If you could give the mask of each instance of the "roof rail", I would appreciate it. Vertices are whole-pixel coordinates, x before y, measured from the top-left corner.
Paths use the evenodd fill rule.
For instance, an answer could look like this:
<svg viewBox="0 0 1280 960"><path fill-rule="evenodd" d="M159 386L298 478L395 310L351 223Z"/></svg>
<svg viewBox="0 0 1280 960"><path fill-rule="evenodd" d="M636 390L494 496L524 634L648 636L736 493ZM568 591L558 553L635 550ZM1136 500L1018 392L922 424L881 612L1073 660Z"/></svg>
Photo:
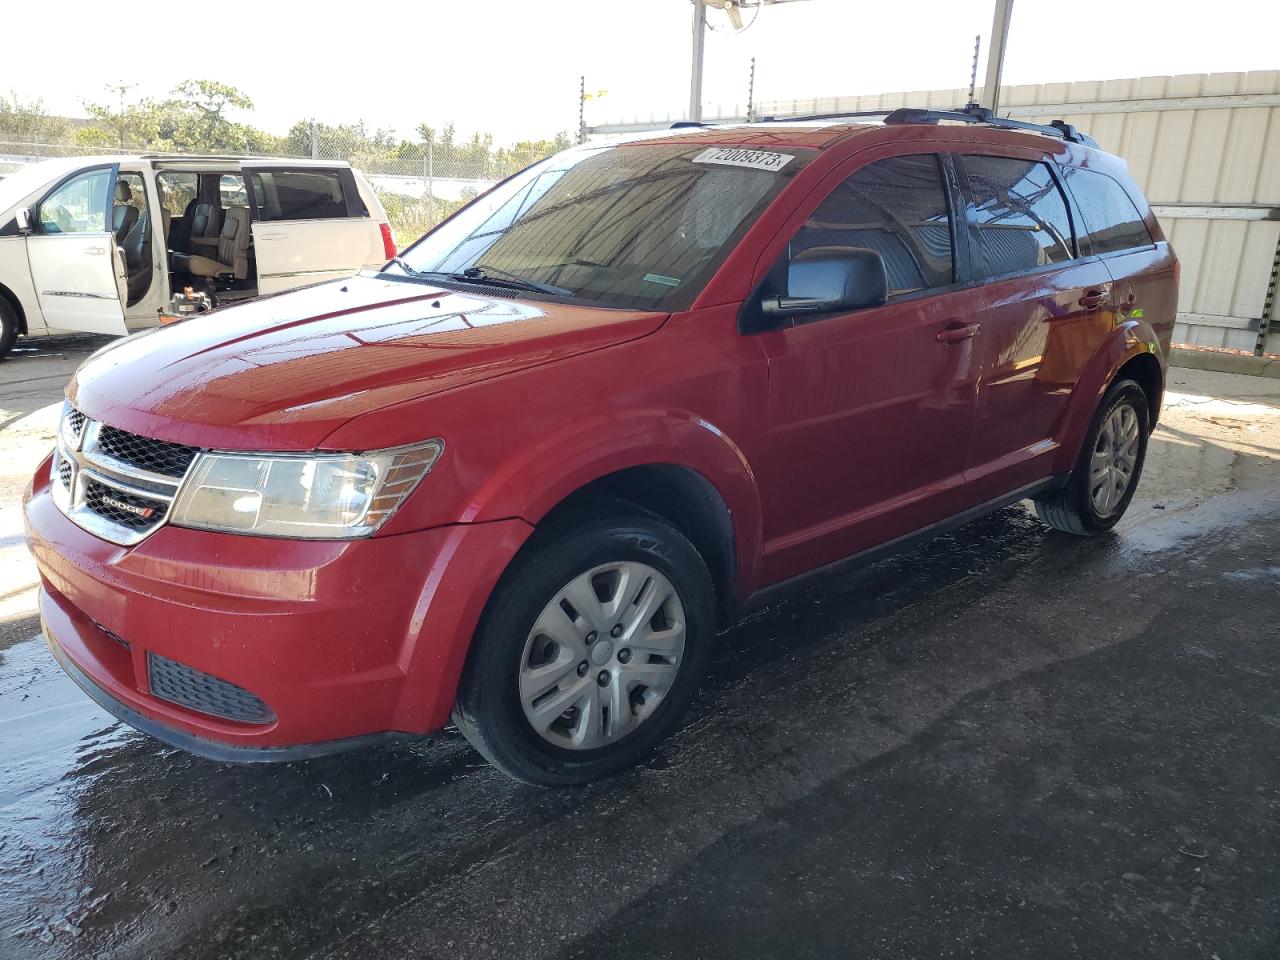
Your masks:
<svg viewBox="0 0 1280 960"><path fill-rule="evenodd" d="M934 124L944 120L993 126L998 128L1033 132L1096 148L1098 144L1092 137L1079 131L1075 126L1059 119L1043 125L996 116L990 109L969 103L963 108L955 110L942 110L906 107L891 109L834 112L791 116L762 116L755 119L756 123L782 123L879 117L886 125L901 124ZM700 128L718 125L713 122L703 122L682 120L671 123L670 129Z"/></svg>
<svg viewBox="0 0 1280 960"><path fill-rule="evenodd" d="M762 116L756 118L756 122L773 122L782 123L865 117L884 117L894 111L890 109L882 109L878 110L850 111L789 116Z"/></svg>
<svg viewBox="0 0 1280 960"><path fill-rule="evenodd" d="M1080 132L1072 125L1056 119L1047 125L1026 122L996 116L990 109L974 105L968 105L961 110L938 110L915 108L900 108L889 113L884 120L884 124L933 124L943 120L988 125L1004 129L1021 130L1057 137L1067 141L1094 147L1099 146L1093 138Z"/></svg>
<svg viewBox="0 0 1280 960"><path fill-rule="evenodd" d="M753 123L784 123L862 117L883 117L891 113L890 109L826 113L790 116L759 116L754 118ZM671 123L669 129L694 128L702 128L729 124L736 121L699 121L679 120Z"/></svg>

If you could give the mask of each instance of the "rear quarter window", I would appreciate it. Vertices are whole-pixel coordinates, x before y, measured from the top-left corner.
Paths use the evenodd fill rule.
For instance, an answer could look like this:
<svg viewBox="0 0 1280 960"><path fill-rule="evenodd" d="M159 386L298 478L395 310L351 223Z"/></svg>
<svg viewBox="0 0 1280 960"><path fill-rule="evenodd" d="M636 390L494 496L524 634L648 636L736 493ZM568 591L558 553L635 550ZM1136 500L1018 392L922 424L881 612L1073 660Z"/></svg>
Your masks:
<svg viewBox="0 0 1280 960"><path fill-rule="evenodd" d="M1154 242L1141 214L1120 183L1104 173L1076 167L1062 167L1062 174L1079 209L1089 236L1092 252L1098 254L1149 246Z"/></svg>

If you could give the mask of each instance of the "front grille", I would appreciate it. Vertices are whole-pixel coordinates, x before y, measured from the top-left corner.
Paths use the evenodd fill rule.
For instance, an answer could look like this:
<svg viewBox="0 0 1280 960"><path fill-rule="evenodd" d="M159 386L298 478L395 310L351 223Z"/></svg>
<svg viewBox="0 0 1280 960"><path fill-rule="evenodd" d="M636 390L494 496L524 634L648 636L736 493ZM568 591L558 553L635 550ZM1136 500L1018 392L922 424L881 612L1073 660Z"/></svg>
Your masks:
<svg viewBox="0 0 1280 960"><path fill-rule="evenodd" d="M149 652L148 663L150 691L156 697L205 714L239 722L258 724L268 723L274 721L274 714L262 700L243 688L171 659Z"/></svg>
<svg viewBox="0 0 1280 960"><path fill-rule="evenodd" d="M140 542L164 523L184 477L199 451L196 447L139 436L91 419L66 403L60 425L50 492L55 504L76 524L109 542L129 546Z"/></svg>
<svg viewBox="0 0 1280 960"><path fill-rule="evenodd" d="M145 530L157 523L164 515L167 509L166 502L146 498L112 488L90 478L85 485L84 500L85 506L109 522L135 530Z"/></svg>
<svg viewBox="0 0 1280 960"><path fill-rule="evenodd" d="M170 477L182 478L198 451L195 447L140 436L103 424L98 435L98 449L112 458L148 471Z"/></svg>

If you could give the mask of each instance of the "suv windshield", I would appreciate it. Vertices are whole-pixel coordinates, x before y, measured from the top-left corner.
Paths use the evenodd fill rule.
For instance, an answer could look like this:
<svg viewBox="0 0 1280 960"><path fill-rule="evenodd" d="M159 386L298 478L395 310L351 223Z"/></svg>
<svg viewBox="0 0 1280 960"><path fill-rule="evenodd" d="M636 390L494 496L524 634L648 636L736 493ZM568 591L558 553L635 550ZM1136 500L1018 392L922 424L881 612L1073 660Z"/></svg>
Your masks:
<svg viewBox="0 0 1280 960"><path fill-rule="evenodd" d="M494 188L410 247L390 270L452 276L455 281L536 288L547 294L605 306L671 310L687 306L767 204L812 156L812 150L788 148L781 152L741 148L649 143L569 150L538 163Z"/></svg>

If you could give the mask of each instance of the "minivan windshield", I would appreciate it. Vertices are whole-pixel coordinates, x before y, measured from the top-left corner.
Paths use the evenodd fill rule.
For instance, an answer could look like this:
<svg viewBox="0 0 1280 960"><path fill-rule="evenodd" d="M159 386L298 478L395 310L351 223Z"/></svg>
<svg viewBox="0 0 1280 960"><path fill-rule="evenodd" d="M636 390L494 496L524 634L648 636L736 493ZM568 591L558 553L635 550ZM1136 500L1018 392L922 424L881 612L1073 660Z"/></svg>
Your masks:
<svg viewBox="0 0 1280 960"><path fill-rule="evenodd" d="M570 149L526 169L474 201L405 251L387 270L431 279L520 289L579 302L612 307L669 310L687 307L744 233L786 182L813 157L813 150L789 147L776 150L650 142Z"/></svg>

